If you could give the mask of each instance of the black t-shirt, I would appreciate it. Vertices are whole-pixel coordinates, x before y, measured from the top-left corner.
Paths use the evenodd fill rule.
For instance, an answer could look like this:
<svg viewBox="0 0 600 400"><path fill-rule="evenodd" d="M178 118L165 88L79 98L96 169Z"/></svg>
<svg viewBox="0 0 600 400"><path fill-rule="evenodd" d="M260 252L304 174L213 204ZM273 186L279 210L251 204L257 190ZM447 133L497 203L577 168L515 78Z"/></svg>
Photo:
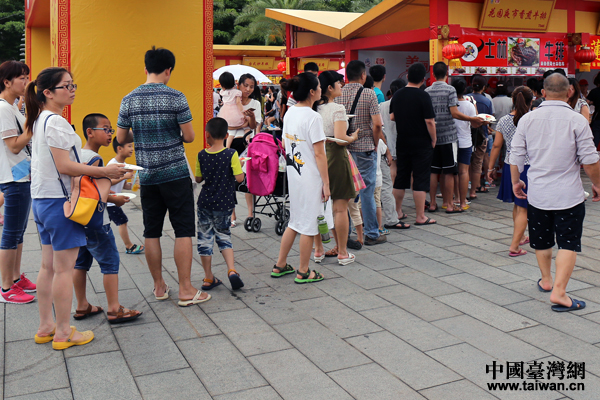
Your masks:
<svg viewBox="0 0 600 400"><path fill-rule="evenodd" d="M406 87L395 92L390 104L390 113L394 114L396 124L397 136L397 152L400 152L403 147L407 146L431 147L431 138L425 120L435 118L435 114L430 95L419 88Z"/></svg>
<svg viewBox="0 0 600 400"><path fill-rule="evenodd" d="M593 89L588 93L587 99L591 101L597 107L599 107L600 105L600 88L598 87L597 87Z"/></svg>

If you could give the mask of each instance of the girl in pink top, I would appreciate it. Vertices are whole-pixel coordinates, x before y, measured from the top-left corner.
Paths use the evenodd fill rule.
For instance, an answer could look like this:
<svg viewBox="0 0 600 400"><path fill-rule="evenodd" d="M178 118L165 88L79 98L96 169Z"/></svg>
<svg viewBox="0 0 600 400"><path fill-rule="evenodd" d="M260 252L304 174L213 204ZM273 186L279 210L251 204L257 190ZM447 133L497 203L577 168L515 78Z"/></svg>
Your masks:
<svg viewBox="0 0 600 400"><path fill-rule="evenodd" d="M223 104L217 116L226 120L227 121L229 130L241 128L248 125L246 118L243 113L243 108L241 103L242 93L241 91L235 88L235 80L233 75L229 72L225 72L220 75L219 80L222 88L221 93Z"/></svg>

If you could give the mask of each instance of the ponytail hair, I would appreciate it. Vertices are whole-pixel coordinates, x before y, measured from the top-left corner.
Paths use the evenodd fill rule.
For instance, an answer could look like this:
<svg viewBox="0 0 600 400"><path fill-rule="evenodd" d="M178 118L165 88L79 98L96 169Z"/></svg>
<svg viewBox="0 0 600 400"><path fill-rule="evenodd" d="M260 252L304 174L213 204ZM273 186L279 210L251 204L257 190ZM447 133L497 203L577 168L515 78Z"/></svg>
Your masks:
<svg viewBox="0 0 600 400"><path fill-rule="evenodd" d="M512 96L513 100L513 105L515 112L513 119L514 126L517 126L520 119L530 110L533 97L533 93L531 89L526 86L521 86L516 88L513 92Z"/></svg>
<svg viewBox="0 0 600 400"><path fill-rule="evenodd" d="M309 98L310 94L310 90L317 90L319 84L319 80L314 74L305 72L298 75L288 80L282 84L282 89L293 92L294 99L298 102L304 101Z"/></svg>
<svg viewBox="0 0 600 400"><path fill-rule="evenodd" d="M56 67L50 67L41 71L35 80L30 82L26 89L25 97L26 113L27 115L25 125L28 130L32 132L34 123L38 118L47 99L43 92L47 90L53 91L53 88L61 82L65 73L71 73L64 68Z"/></svg>
<svg viewBox="0 0 600 400"><path fill-rule="evenodd" d="M320 85L322 93L321 94L321 99L317 101L313 104L313 110L317 111L318 106L329 103L329 99L327 95L330 86L334 87L337 81L343 82L344 76L332 70L328 70L321 73L318 78Z"/></svg>

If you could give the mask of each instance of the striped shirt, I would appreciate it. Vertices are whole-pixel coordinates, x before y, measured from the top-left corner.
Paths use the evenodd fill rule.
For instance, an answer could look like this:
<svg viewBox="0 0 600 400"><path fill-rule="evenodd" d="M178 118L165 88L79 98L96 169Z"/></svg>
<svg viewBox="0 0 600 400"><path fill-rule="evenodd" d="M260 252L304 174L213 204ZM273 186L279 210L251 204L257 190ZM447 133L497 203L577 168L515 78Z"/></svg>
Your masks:
<svg viewBox="0 0 600 400"><path fill-rule="evenodd" d="M184 149L182 136L179 125L192 121L192 115L184 94L161 83L142 84L123 98L118 118L117 127L125 129L132 129L135 147L136 163L145 169L139 171L140 185L151 185L163 183L185 178L190 176Z"/></svg>

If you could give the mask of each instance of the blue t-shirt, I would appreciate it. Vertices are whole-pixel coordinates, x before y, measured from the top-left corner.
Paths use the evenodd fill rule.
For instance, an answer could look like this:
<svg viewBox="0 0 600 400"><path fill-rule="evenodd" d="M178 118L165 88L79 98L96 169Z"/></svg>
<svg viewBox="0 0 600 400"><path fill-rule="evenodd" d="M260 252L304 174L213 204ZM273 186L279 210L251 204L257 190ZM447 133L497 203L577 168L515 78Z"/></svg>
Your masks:
<svg viewBox="0 0 600 400"><path fill-rule="evenodd" d="M118 118L117 127L125 129L132 129L135 147L136 163L145 169L139 171L140 185L151 185L163 183L185 178L190 175L184 149L182 136L179 125L193 121L186 97L180 92L161 83L142 84L123 98Z"/></svg>
<svg viewBox="0 0 600 400"><path fill-rule="evenodd" d="M373 89L377 97L378 103L380 104L386 101L383 93L379 88L375 87Z"/></svg>
<svg viewBox="0 0 600 400"><path fill-rule="evenodd" d="M199 209L203 209L213 211L222 211L233 210L236 204L235 185L236 181L235 176L243 173L237 152L233 149L225 148L217 152L213 153L203 150L198 153L195 175L204 179L204 183L197 203Z"/></svg>
<svg viewBox="0 0 600 400"><path fill-rule="evenodd" d="M476 102L476 106L478 114L482 114L483 113L491 115L494 113L492 103L484 94L474 93L470 95L474 98ZM489 136L489 126L486 127Z"/></svg>

